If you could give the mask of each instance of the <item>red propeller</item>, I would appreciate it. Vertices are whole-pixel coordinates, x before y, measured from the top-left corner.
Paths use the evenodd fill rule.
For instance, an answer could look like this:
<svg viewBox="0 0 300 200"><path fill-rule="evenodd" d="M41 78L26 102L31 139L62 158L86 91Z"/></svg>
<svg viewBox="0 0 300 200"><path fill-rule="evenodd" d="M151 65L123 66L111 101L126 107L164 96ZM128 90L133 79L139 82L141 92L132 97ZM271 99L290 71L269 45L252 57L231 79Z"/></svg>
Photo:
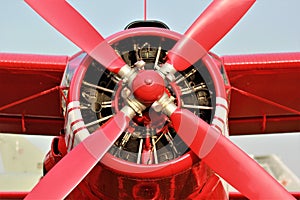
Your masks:
<svg viewBox="0 0 300 200"><path fill-rule="evenodd" d="M128 126L130 118L134 115L134 111L131 108L127 107L128 109L124 109L127 114L124 113L123 109L106 123L104 126L102 126L73 149L46 174L26 197L25 199L64 199L80 182L101 159L122 133Z"/></svg>
<svg viewBox="0 0 300 200"><path fill-rule="evenodd" d="M125 64L121 57L118 56L113 49L97 31L69 4L64 0L25 0L26 3L30 5L33 9L49 23L66 37L76 44L79 47L100 63L111 71L117 74L120 70Z"/></svg>
<svg viewBox="0 0 300 200"><path fill-rule="evenodd" d="M167 63L171 64L178 71L183 71L188 67L193 64L208 52L218 41L222 39L243 16L250 8L254 4L255 0L214 0L208 7L196 20L186 32L183 36L168 53L168 59ZM199 49L196 52L195 49Z"/></svg>
<svg viewBox="0 0 300 200"><path fill-rule="evenodd" d="M225 180L229 183L249 199L295 199L284 188L261 167L252 159L238 147L214 128L187 110L178 108L169 116L177 133L190 147L192 151Z"/></svg>
<svg viewBox="0 0 300 200"><path fill-rule="evenodd" d="M180 136L190 147L193 152L228 182L250 199L292 199L293 197L277 182L255 162L229 140L209 125L189 111L177 108L174 112L169 112L170 117L175 129ZM26 198L29 199L64 199L69 193L89 172L94 166L103 156L114 142L127 127L130 118L135 113L130 109L133 113L126 114L122 111L116 115L103 127L99 129L78 145L71 151L52 169L47 174L38 184ZM175 70L180 71L184 70L204 55L208 51L231 29L247 11L256 0L215 0L211 4L185 33L183 38L178 41L174 47L168 54L168 63L174 66ZM32 8L59 31L113 73L119 73L120 69L126 65L99 33L69 4L64 0L25 0ZM195 49L203 49L196 52Z"/></svg>

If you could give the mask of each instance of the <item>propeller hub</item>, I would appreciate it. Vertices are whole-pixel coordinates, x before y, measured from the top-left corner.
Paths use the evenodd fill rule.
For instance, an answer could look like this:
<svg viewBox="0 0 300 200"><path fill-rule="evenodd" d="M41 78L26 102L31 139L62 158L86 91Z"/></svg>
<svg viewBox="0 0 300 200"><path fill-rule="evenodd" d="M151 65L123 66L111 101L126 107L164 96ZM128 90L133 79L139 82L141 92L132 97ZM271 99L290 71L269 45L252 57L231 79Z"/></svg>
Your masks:
<svg viewBox="0 0 300 200"><path fill-rule="evenodd" d="M136 99L145 104L150 104L154 102L159 99L163 95L165 90L165 86L163 78L156 72L152 70L141 70L137 75L133 81L132 83L132 87L133 93Z"/></svg>

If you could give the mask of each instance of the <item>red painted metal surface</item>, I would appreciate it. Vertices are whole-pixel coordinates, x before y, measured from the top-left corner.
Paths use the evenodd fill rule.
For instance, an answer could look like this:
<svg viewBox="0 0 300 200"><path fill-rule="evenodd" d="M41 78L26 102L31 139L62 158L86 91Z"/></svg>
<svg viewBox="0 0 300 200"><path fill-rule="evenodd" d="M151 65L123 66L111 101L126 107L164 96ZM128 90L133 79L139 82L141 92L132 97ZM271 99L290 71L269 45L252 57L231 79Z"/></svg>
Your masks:
<svg viewBox="0 0 300 200"><path fill-rule="evenodd" d="M78 188L77 188L69 195L67 199L75 199L90 198L107 200L114 199L155 199L159 200L166 199L201 199L201 196L206 195L207 199L221 199L225 199L226 195L223 187L215 187L219 182L219 177L215 182L215 178L213 175L213 171L203 163L196 164L189 169L173 175L171 176L162 176L159 178L144 178L120 174L111 169L110 168L99 163L93 169ZM201 191L205 185L207 190L203 195ZM84 193L80 192L82 188L86 188ZM206 184L208 180L212 184L206 185Z"/></svg>
<svg viewBox="0 0 300 200"><path fill-rule="evenodd" d="M141 102L147 104L152 103L160 98L164 94L165 90L165 84L163 79L157 72L148 70L144 70L139 72L137 76L133 81L132 86L132 90L135 97L137 99Z"/></svg>
<svg viewBox="0 0 300 200"><path fill-rule="evenodd" d="M291 195L281 186L279 182L269 175L262 167L228 139L215 129L194 115L190 111L177 109L171 116L171 119L174 125L175 130L196 155L226 181L250 199L293 199Z"/></svg>
<svg viewBox="0 0 300 200"><path fill-rule="evenodd" d="M57 136L52 139L51 148L49 152L46 155L43 163L44 167L43 169L44 173L47 172L58 162L67 154L67 150L64 135L63 137L63 133L61 136Z"/></svg>
<svg viewBox="0 0 300 200"><path fill-rule="evenodd" d="M65 67L66 63L65 59L68 59L65 57L61 57L59 60L62 62L55 62L52 60L57 58L53 57L48 57L33 55L16 55L4 54L2 58L1 67L1 71L4 78L8 79L9 76L12 79L16 80L13 86L20 86L22 83L17 82L21 79L15 77L19 75L32 77L33 75L35 78L40 77L37 75L41 75L41 71L46 72L50 71L50 72L54 71L55 75L58 74L62 74L62 70ZM289 74L291 74L297 70L298 62L297 64L296 59L292 59L286 54L285 56L289 57L292 62L285 59L285 62L290 64L287 66ZM35 121L34 129L37 129L45 118L49 117L48 111L47 114L43 113L39 114L39 118L40 117L44 118L37 121ZM225 63L226 70L230 72L228 76L234 81L230 83L235 83L233 77L233 72L238 69L237 67L229 69L228 66L228 59ZM245 76L249 73L248 69L257 69L257 67L249 67L249 59L247 63L248 68L246 70L243 66L241 70L239 68L239 73ZM50 105L50 101L51 102L60 97L57 96L53 97L49 97L44 99L44 105ZM265 66L261 69L264 75L270 73L270 69L274 70L272 66L267 66L270 68L264 69L267 67ZM16 118L12 119L6 119L12 124L11 129L16 123ZM25 127L33 121L28 121L26 114L24 115L25 121ZM283 68L281 63L276 68L277 70L282 68L285 69L286 63ZM28 102L24 102L20 104L14 106L18 107L24 104L27 105L31 100ZM34 110L34 111L38 111L36 106L30 106L28 107ZM258 57L264 57L267 55L255 55ZM36 85L37 82L33 81L35 82L29 82L33 85ZM52 123L47 119L47 126ZM231 84L235 87L240 88L238 85ZM56 84L60 84L57 78L55 79L57 80ZM30 95L26 95L23 99L29 97ZM252 61L253 56L248 56ZM234 93L231 99L235 99ZM3 59L4 55L5 58L9 57L9 59ZM42 78L45 79L43 72ZM280 56L274 58L280 59ZM8 103L1 107L9 105ZM6 76L3 75L5 70ZM1 124L2 123L6 122L1 120ZM258 67L262 65L258 63ZM238 76L238 72L234 75ZM269 70L268 73L266 73L266 70ZM255 72L250 75L255 75ZM295 53L296 57L299 55ZM284 79L288 81L288 78ZM2 110L3 113L6 110ZM52 108L50 113L53 111ZM283 61L278 61L279 63ZM21 97L17 99L22 99ZM249 95L246 97L249 98ZM19 118L22 120L22 117ZM272 74L274 74L271 70ZM40 61L33 61L38 60ZM9 108L12 109L13 107ZM294 74L297 75L297 73ZM21 91L24 92L24 90ZM252 71L254 70L249 70ZM5 79L0 79L3 80ZM28 79L31 80L33 79ZM42 97L37 97L40 98ZM15 111L18 112L20 111Z"/></svg>
<svg viewBox="0 0 300 200"><path fill-rule="evenodd" d="M68 56L55 56L37 55L0 53L0 90L5 98L0 98L0 132L32 134L58 135L60 130L63 126L63 119L60 108L60 99L59 86L61 81L62 75L68 60Z"/></svg>
<svg viewBox="0 0 300 200"><path fill-rule="evenodd" d="M226 193L223 187L220 183L219 179L215 180L216 178L212 170L202 163L188 152L187 154L173 161L163 163L155 165L138 164L123 161L121 165L116 166L116 161L113 165L112 163L115 158L105 156L101 162L95 166L91 172L87 176L72 192L68 197L72 199L87 198L94 198L113 199L123 199L127 197L129 199L146 199L144 198L152 199L156 197L161 199L172 198L180 199L193 198L199 198L204 195L206 199L213 198L211 199L219 198L226 199ZM84 73L84 66L80 66L77 70L72 81L69 93L69 100L72 102L78 102L80 94L80 87ZM211 71L216 72L216 74L212 73L217 86L223 85L222 78L219 73L219 68L214 66L214 62L210 62L214 67L210 68ZM177 34L171 32L147 29L140 31L139 34L143 34L151 30L154 34L162 35L162 34L177 38ZM224 87L220 88L216 88L217 92L217 96L225 98L225 94ZM129 34L136 34L135 30L129 30L121 34L122 37L129 37ZM61 195L60 188L53 189L54 195ZM92 150L98 149L96 142L88 147ZM78 152L73 154L78 155L77 162L82 162L84 160L78 161L78 158L82 156ZM205 193L200 193L205 185ZM73 163L73 167L81 164ZM115 35L118 39L120 39L120 35ZM37 195L44 193L37 191ZM68 191L72 189L69 184ZM59 166L63 159L56 165ZM78 174L74 172L72 177ZM56 179L57 175L50 179ZM135 171L130 171L130 169L135 169ZM79 178L84 178L84 174ZM47 178L47 174L46 176L41 182ZM64 192L68 189L63 188ZM82 146L82 143L77 144ZM43 185L43 190L46 190ZM209 184L206 185L207 180ZM94 171L98 172L93 174ZM95 134L94 132L91 136ZM73 152L72 150L69 154Z"/></svg>
<svg viewBox="0 0 300 200"><path fill-rule="evenodd" d="M20 199L24 199L28 192L0 192L0 199L12 199L10 200L16 199L14 200ZM245 196L240 193L236 192L230 192L229 195L229 199L232 200L249 200ZM294 199L300 200L300 193L298 192L291 192L291 196L292 195L296 198ZM88 195L88 193L84 193L91 199L92 199L91 195ZM217 199L213 197L214 196L212 195L211 194L210 199ZM198 198L201 199L208 199L206 195L204 198ZM86 187L84 187L84 189L86 189ZM83 187L82 185L81 188L83 188ZM219 185L218 186L219 188Z"/></svg>
<svg viewBox="0 0 300 200"><path fill-rule="evenodd" d="M8 200L9 199L14 200L12 199L18 200L26 198L24 197L29 193L27 192L16 192L13 191L9 192L0 192L0 199L4 199Z"/></svg>
<svg viewBox="0 0 300 200"><path fill-rule="evenodd" d="M269 176L251 159L217 131L191 114L177 111L177 115L171 117L177 131L191 146L191 150L195 153L194 157L190 156L188 160L170 162L171 166L164 168L164 163L159 166L156 171L146 164L138 173L128 170L137 168L124 165L108 165L114 160L104 154L115 141L117 134L110 135L110 131L124 132L120 126L129 120L117 121L104 127L105 137L97 131L79 144L60 161L40 182L27 198L44 198L45 193L50 198L64 198L78 184L67 198L74 199L84 198L95 199L218 199L226 199L226 193L220 180L210 168L206 166L205 161L222 176L250 198L279 197L286 198L290 197L282 187ZM262 120L259 125L260 132L266 132L279 129L270 122L279 120L281 128L284 122L295 123L292 129L299 120L299 105L287 94L292 94L289 85L293 84L292 91L296 92L294 86L299 87L299 83L295 83L299 75L299 67L292 65L298 62L298 54L296 60L291 61L291 55L274 57L262 55L243 57L242 61L232 60L228 57L222 58L231 82L232 111L230 115L230 128L233 133L248 132L253 131L258 127L249 128L249 120ZM68 59L67 57L48 57L39 56L22 58L20 63L13 68L5 64L1 67L0 75L4 77L5 85L0 88L9 93L9 102L0 102L0 109L4 130L11 130L18 132L35 134L58 134L63 122L60 109L59 85L62 73ZM55 6L52 1L26 0L31 6L56 28L94 58L114 73L118 73L124 63L121 59L108 44L85 19L65 1L56 1ZM182 39L183 43L179 43L175 49L173 59L183 61L178 54L190 54L180 47L192 49L190 44L200 43L206 52L225 35L239 19L252 5L254 1L243 2L239 1L227 0L223 1L214 1L208 9L186 33L186 37ZM18 98L14 96L16 88L21 88L25 83L29 84L27 90L21 91L22 97ZM216 88L217 98L225 99L225 88ZM214 82L218 83L223 81L219 73L212 73ZM69 95L77 101L79 96L79 86L75 92L71 91ZM196 129L196 135L185 135L192 127ZM33 58L46 59L46 64L42 62L35 64ZM19 82L14 82L14 87L10 88L8 83L17 77ZM82 76L73 81L80 85ZM57 184L58 177L66 183ZM199 58L198 54L192 54L192 59ZM34 123L37 119L45 122L40 124ZM70 126L75 125L80 119L71 122ZM269 195L266 191L270 189L275 192ZM16 120L20 120L19 124L12 125ZM238 8L236 12L232 12L232 8ZM163 174L159 173L162 168L165 170ZM174 67L179 70L186 69L178 67ZM135 35L134 31L127 33ZM263 83L273 83L267 86ZM97 162L103 157L103 162ZM19 65L25 66L20 70ZM285 91L279 93L280 88ZM196 158L196 154L203 162ZM187 38L191 38L186 44ZM163 34L158 31L158 35ZM243 125L243 129L238 128ZM47 128L47 133L43 129Z"/></svg>
<svg viewBox="0 0 300 200"><path fill-rule="evenodd" d="M247 200L249 199L245 197L245 196L238 192L231 192L229 195L230 198L228 199L233 200ZM300 192L290 192L291 195L294 196L295 199L300 200Z"/></svg>
<svg viewBox="0 0 300 200"><path fill-rule="evenodd" d="M100 63L114 73L118 73L119 71L125 64L121 57L117 55L113 49L97 31L82 16L66 1L57 1L53 4L53 0L46 0L42 1L32 0L25 0L36 12L55 28L79 47L90 55Z"/></svg>
<svg viewBox="0 0 300 200"><path fill-rule="evenodd" d="M250 8L254 4L255 0L242 1L238 0L225 0L221 1L213 1L208 7L196 20L189 28L184 35L173 48L168 54L168 62L174 65L174 68L178 71L182 71L194 63L200 58L207 52L228 33ZM200 49L204 50L201 53ZM196 52L195 49L199 49Z"/></svg>
<svg viewBox="0 0 300 200"><path fill-rule="evenodd" d="M112 118L106 125L100 128L79 144L71 151L46 174L26 197L25 199L64 199L81 181L89 172L96 165L117 139L127 127L130 119L122 112L120 112ZM60 177L59 184L58 183L58 177ZM73 170L75 166L77 168Z"/></svg>
<svg viewBox="0 0 300 200"><path fill-rule="evenodd" d="M278 53L274 54L260 54L252 55L226 56L222 57L223 62L231 85L231 100L229 116L229 126L231 135L242 134L257 134L266 133L291 132L300 131L300 106L299 102L300 96L299 90L300 84L300 53Z"/></svg>

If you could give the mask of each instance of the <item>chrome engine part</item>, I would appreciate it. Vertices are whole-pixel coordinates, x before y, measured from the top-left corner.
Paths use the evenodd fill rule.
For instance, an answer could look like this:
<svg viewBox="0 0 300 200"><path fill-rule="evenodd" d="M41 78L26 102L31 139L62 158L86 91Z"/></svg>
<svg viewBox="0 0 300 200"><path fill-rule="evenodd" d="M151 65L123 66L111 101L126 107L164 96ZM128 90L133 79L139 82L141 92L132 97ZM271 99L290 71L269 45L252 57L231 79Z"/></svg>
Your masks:
<svg viewBox="0 0 300 200"><path fill-rule="evenodd" d="M156 164L161 163L175 159L190 150L185 143L177 136L172 124L164 114L160 112L156 112L151 106L137 115L130 123L130 126L114 144L109 153L116 157L132 163L141 164ZM123 96L128 96L132 92L121 80L117 75L110 72L93 59L88 65L86 73L82 83L81 89L80 106L83 119L87 129L92 133L100 127L122 108L126 102ZM201 60L184 71L175 73L175 81L171 82L166 81L166 93L175 98L175 103L178 107L182 107L191 110L194 114L199 116L204 120L209 123L211 122L215 106L214 97L214 86L208 71ZM115 50L124 60L128 65L137 70L156 70L160 68L161 64L165 63L165 57L176 41L170 39L156 36L136 36L122 40L117 43L112 45ZM141 61L145 62L141 65Z"/></svg>

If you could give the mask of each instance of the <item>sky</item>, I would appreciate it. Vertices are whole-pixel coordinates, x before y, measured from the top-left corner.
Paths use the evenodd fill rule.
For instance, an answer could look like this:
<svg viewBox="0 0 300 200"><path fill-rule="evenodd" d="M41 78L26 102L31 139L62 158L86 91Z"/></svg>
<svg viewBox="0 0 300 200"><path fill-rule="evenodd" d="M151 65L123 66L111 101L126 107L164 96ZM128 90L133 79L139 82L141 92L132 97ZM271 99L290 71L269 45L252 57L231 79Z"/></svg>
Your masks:
<svg viewBox="0 0 300 200"><path fill-rule="evenodd" d="M299 24L300 14L299 10L300 6L300 0L258 0L243 19L235 26L236 27L211 50L218 55L277 52L300 52L300 28ZM0 52L25 53L31 53L61 55L72 55L79 51L79 49L54 29L40 17L28 6L21 0L9 0L1 4L0 11ZM143 7L143 0L112 1L81 0L71 0L70 3L79 10L98 31L105 37L120 31L129 23L135 20L142 20L144 16ZM235 142L249 153L254 154L263 154L276 153L300 178L300 134L294 134L270 136L261 136L231 137ZM204 9L211 1L205 0L187 0L183 1L175 0L147 0L147 19L153 19L160 20L166 23L172 30L183 34Z"/></svg>
<svg viewBox="0 0 300 200"><path fill-rule="evenodd" d="M213 48L213 51L219 55L232 54L295 51L299 51L300 47L300 26L298 26L300 15L299 10L300 4L299 0L258 0L247 14L234 28L230 33ZM0 11L0 38L1 52L15 52L74 55L79 49L55 30L40 17L22 0L9 0L1 4ZM143 9L143 0L109 1L81 0L71 0L70 3L79 10L98 31L105 37L122 30L128 23L138 19L143 19L144 14ZM187 0L183 1L175 0L166 0L162 1L156 0L147 0L147 19L156 19L165 22L173 30L180 33L184 33L193 22L210 2L207 0Z"/></svg>

